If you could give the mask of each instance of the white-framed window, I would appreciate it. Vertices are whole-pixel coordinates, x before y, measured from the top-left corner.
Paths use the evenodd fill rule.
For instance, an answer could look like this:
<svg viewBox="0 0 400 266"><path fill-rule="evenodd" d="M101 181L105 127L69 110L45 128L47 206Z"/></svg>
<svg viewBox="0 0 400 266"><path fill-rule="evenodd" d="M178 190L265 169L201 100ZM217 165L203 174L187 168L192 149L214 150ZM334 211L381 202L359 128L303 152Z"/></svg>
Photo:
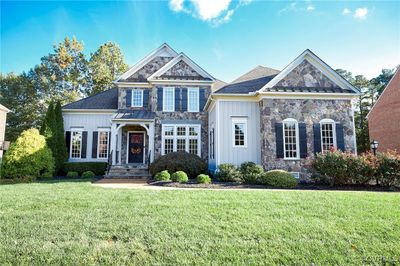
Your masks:
<svg viewBox="0 0 400 266"><path fill-rule="evenodd" d="M201 156L201 138L200 134L201 130L201 125L171 125L162 125L162 156L171 152L183 151Z"/></svg>
<svg viewBox="0 0 400 266"><path fill-rule="evenodd" d="M80 159L81 158L82 142L82 130L78 130L74 129L76 130L71 130L71 134L70 153L70 158L76 159Z"/></svg>
<svg viewBox="0 0 400 266"><path fill-rule="evenodd" d="M284 152L284 159L299 159L299 133L298 124L297 120L290 118L283 120L283 130Z"/></svg>
<svg viewBox="0 0 400 266"><path fill-rule="evenodd" d="M138 89L134 89L133 91L132 89L132 107L143 107L143 90Z"/></svg>
<svg viewBox="0 0 400 266"><path fill-rule="evenodd" d="M163 111L166 112L174 112L175 110L175 88L171 87L164 87L163 90Z"/></svg>
<svg viewBox="0 0 400 266"><path fill-rule="evenodd" d="M108 158L109 150L109 138L110 134L109 130L103 129L99 129L98 134L98 143L97 154L97 158L102 159L106 159Z"/></svg>
<svg viewBox="0 0 400 266"><path fill-rule="evenodd" d="M232 131L233 147L247 147L247 118L233 118L232 121Z"/></svg>
<svg viewBox="0 0 400 266"><path fill-rule="evenodd" d="M188 112L199 112L199 89L197 88L188 88L188 109L187 107Z"/></svg>
<svg viewBox="0 0 400 266"><path fill-rule="evenodd" d="M320 121L321 139L321 146L322 152L324 152L329 151L332 147L336 147L336 138L335 121L331 119L323 119Z"/></svg>

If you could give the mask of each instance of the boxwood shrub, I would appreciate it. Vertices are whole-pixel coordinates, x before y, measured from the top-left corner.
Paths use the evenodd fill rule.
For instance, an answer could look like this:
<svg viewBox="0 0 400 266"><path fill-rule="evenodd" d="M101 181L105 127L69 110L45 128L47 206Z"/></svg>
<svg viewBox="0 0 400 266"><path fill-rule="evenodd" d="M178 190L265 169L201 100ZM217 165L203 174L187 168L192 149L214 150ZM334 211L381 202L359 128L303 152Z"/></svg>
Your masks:
<svg viewBox="0 0 400 266"><path fill-rule="evenodd" d="M155 176L155 180L158 181L168 181L172 178L171 177L168 171L166 170L162 170L164 171L158 172Z"/></svg>
<svg viewBox="0 0 400 266"><path fill-rule="evenodd" d="M79 177L79 173L75 171L69 171L66 176L66 177L71 178L78 178Z"/></svg>
<svg viewBox="0 0 400 266"><path fill-rule="evenodd" d="M207 166L206 162L196 155L184 152L173 152L160 157L153 162L150 166L150 172L153 176L157 173L164 170L168 170L168 172L173 173L180 171L184 171L190 178L194 178L198 175L207 171Z"/></svg>
<svg viewBox="0 0 400 266"><path fill-rule="evenodd" d="M216 175L218 180L224 182L241 182L242 180L241 172L239 170L235 165L227 163L223 163L225 164L220 164L218 167Z"/></svg>
<svg viewBox="0 0 400 266"><path fill-rule="evenodd" d="M258 182L259 176L264 173L264 170L262 166L260 165L258 165L253 162L244 162L246 163L242 163L240 167L241 177L244 183L253 184L259 183Z"/></svg>
<svg viewBox="0 0 400 266"><path fill-rule="evenodd" d="M171 179L174 183L175 182L183 183L188 181L188 177L186 173L183 171L178 171L174 173L171 175Z"/></svg>
<svg viewBox="0 0 400 266"><path fill-rule="evenodd" d="M107 168L107 163L105 162L67 162L63 164L65 165L64 166L62 171L64 175L70 171L73 171L78 172L80 175L84 173L83 172L87 171L91 171L96 175L104 175Z"/></svg>
<svg viewBox="0 0 400 266"><path fill-rule="evenodd" d="M94 178L95 176L94 172L90 171L86 171L82 173L81 177L84 178Z"/></svg>
<svg viewBox="0 0 400 266"><path fill-rule="evenodd" d="M259 183L263 185L276 187L283 188L292 188L298 185L298 181L293 175L286 171L282 170L272 170L267 172L260 175L258 181Z"/></svg>
<svg viewBox="0 0 400 266"><path fill-rule="evenodd" d="M197 176L197 182L201 184L210 184L211 182L211 178L209 176L204 174L201 174Z"/></svg>

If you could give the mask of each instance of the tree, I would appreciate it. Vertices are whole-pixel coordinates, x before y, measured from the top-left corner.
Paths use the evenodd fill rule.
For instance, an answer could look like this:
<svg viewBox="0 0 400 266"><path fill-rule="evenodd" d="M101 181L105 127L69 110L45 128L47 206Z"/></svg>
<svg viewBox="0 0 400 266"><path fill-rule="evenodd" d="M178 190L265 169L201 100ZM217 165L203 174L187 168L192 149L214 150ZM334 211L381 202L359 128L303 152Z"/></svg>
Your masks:
<svg viewBox="0 0 400 266"><path fill-rule="evenodd" d="M61 104L59 100L54 107L55 119L55 140L57 148L56 149L53 153L54 159L55 157L56 171L59 172L62 168L64 163L68 158L68 153L67 148L65 143L64 132L64 127L63 122L64 124L62 113Z"/></svg>
<svg viewBox="0 0 400 266"><path fill-rule="evenodd" d="M376 92L375 98L376 96L375 102L377 98L381 95L384 89L394 75L395 69L382 69L381 74L380 74L376 77L372 79L371 80L370 82Z"/></svg>
<svg viewBox="0 0 400 266"><path fill-rule="evenodd" d="M104 91L110 88L114 80L128 69L127 63L125 64L123 55L118 45L111 42L109 42L100 46L95 53L91 54L91 57L89 61L89 74L91 85L87 87L86 94L91 95Z"/></svg>

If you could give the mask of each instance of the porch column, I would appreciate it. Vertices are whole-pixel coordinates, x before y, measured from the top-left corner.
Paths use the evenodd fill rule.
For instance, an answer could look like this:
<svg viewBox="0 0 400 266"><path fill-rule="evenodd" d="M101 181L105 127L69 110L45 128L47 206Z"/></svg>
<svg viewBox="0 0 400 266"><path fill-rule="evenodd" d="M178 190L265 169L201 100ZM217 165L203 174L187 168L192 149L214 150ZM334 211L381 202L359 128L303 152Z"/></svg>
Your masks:
<svg viewBox="0 0 400 266"><path fill-rule="evenodd" d="M154 148L155 138L155 131L154 122L149 124L149 146L150 158L150 162L153 162L154 160L155 146Z"/></svg>
<svg viewBox="0 0 400 266"><path fill-rule="evenodd" d="M122 151L122 140L123 142L122 136L122 132L123 126L121 126L118 131L118 138L119 140L118 144L119 156L118 160L121 165L126 163L127 162L122 162L122 152L126 152L127 151Z"/></svg>
<svg viewBox="0 0 400 266"><path fill-rule="evenodd" d="M110 144L112 155L112 165L115 165L116 163L116 144L117 130L117 126L116 124L112 124L111 129L111 144Z"/></svg>

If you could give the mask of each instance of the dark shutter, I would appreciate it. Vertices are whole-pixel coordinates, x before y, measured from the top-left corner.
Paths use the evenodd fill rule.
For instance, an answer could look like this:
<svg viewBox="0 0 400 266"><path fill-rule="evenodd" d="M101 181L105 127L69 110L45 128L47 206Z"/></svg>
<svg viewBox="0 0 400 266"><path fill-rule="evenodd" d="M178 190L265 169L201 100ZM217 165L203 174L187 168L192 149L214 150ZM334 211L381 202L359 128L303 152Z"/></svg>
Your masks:
<svg viewBox="0 0 400 266"><path fill-rule="evenodd" d="M179 111L180 109L180 88L175 88L175 111Z"/></svg>
<svg viewBox="0 0 400 266"><path fill-rule="evenodd" d="M283 124L281 123L275 123L275 127L276 143L276 154L277 158L284 158L284 154L283 131Z"/></svg>
<svg viewBox="0 0 400 266"><path fill-rule="evenodd" d="M199 111L202 112L204 108L206 101L207 100L205 94L205 89L200 89L199 94Z"/></svg>
<svg viewBox="0 0 400 266"><path fill-rule="evenodd" d="M298 125L299 131L299 135L300 153L300 158L306 158L307 156L307 139L306 124L304 123L299 123Z"/></svg>
<svg viewBox="0 0 400 266"><path fill-rule="evenodd" d="M86 158L87 150L87 137L88 133L87 131L83 131L82 134L82 141L81 145L82 145L81 153L81 157L82 159Z"/></svg>
<svg viewBox="0 0 400 266"><path fill-rule="evenodd" d="M157 109L158 111L162 111L163 101L163 88L157 88Z"/></svg>
<svg viewBox="0 0 400 266"><path fill-rule="evenodd" d="M319 123L315 123L314 125L313 123L313 128L314 146L314 153L320 153L322 151L321 148L321 136L320 125Z"/></svg>
<svg viewBox="0 0 400 266"><path fill-rule="evenodd" d="M66 131L65 134L66 145L68 154L68 159L70 156L70 151L71 135L71 131Z"/></svg>
<svg viewBox="0 0 400 266"><path fill-rule="evenodd" d="M127 89L126 92L126 105L128 108L132 106L132 91L131 89Z"/></svg>
<svg viewBox="0 0 400 266"><path fill-rule="evenodd" d="M183 112L187 111L188 100L187 99L188 93L187 88L182 88L182 98L181 111Z"/></svg>
<svg viewBox="0 0 400 266"><path fill-rule="evenodd" d="M151 92L147 89L146 88L143 92L143 105L144 109L149 109L149 92Z"/></svg>
<svg viewBox="0 0 400 266"><path fill-rule="evenodd" d="M344 129L342 125L343 124L336 124L336 135L337 149L343 151L345 151L344 134Z"/></svg>
<svg viewBox="0 0 400 266"><path fill-rule="evenodd" d="M98 138L98 133L97 131L93 131L92 149L92 158L97 158L97 154Z"/></svg>

